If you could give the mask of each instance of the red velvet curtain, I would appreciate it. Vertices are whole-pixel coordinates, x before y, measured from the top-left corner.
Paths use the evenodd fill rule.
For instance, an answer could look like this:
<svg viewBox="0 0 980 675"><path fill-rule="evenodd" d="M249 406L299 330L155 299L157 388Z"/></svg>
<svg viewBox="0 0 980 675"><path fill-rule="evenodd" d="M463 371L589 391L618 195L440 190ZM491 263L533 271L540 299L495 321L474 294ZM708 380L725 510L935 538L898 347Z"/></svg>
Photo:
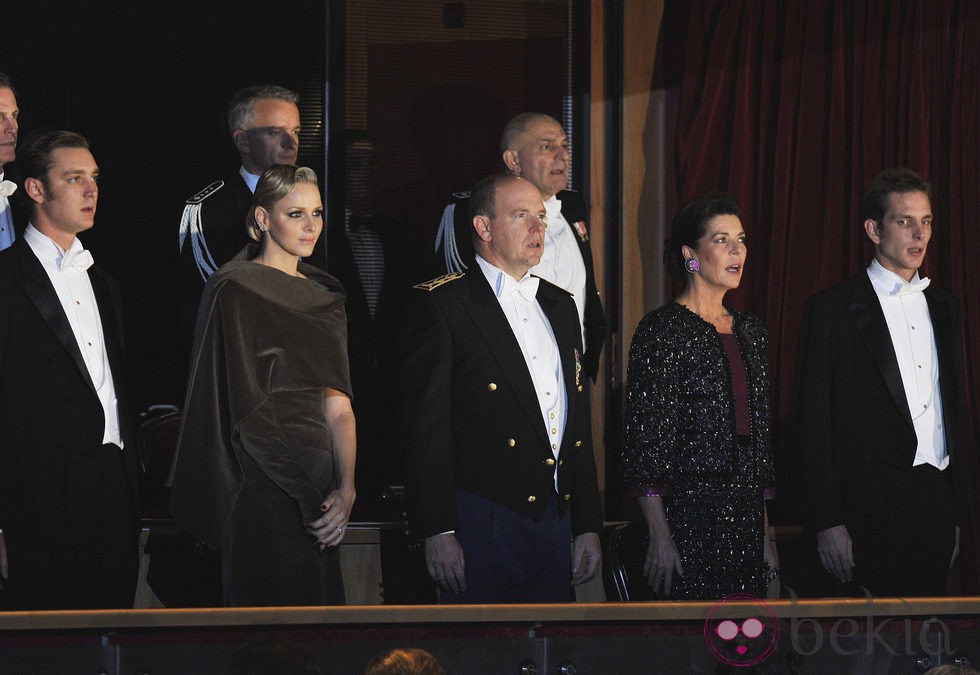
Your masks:
<svg viewBox="0 0 980 675"><path fill-rule="evenodd" d="M913 168L933 184L935 225L923 273L956 295L963 304L971 443L976 439L980 360L974 351L980 341L980 234L976 223L980 212L980 4L974 0L772 0L687 0L669 3L665 23L665 73L677 96L673 197L678 203L712 190L728 190L741 202L749 243L746 277L729 300L764 317L770 331L773 386L772 394L780 483L777 511L783 522L793 522L788 423L799 326L806 297L863 270L872 252L860 225L860 200L867 185L881 169L901 165ZM961 579L963 592L977 593L978 527L966 533ZM967 459L974 486L980 487L975 452Z"/></svg>

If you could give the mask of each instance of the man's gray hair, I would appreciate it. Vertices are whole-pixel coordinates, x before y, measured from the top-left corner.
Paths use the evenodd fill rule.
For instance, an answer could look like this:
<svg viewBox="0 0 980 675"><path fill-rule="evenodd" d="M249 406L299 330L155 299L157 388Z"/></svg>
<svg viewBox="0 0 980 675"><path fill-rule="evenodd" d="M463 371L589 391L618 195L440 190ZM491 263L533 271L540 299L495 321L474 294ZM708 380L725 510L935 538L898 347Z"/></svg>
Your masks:
<svg viewBox="0 0 980 675"><path fill-rule="evenodd" d="M232 98L228 107L228 118L229 132L233 134L236 129L245 129L253 113L253 106L256 101L262 99L279 99L297 105L300 97L294 92L276 85L256 85L239 90Z"/></svg>

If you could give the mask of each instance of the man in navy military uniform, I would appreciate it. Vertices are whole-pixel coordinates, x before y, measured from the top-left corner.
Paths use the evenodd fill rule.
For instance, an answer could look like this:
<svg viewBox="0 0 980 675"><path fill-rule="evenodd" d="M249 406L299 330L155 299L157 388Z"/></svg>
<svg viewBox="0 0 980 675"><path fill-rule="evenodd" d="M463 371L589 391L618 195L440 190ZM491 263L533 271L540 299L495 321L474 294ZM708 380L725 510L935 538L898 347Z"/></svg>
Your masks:
<svg viewBox="0 0 980 675"><path fill-rule="evenodd" d="M541 260L545 236L545 208L539 191L532 182L506 173L482 180L470 198L475 259L469 269L416 286L404 319L398 389L404 394L400 432L407 451L406 468L411 523L415 534L423 538L428 572L441 588L443 602L480 603L513 602L558 602L572 600L572 586L590 579L599 568L601 514L592 444L588 393L581 361L581 330L577 310L568 292L527 272Z"/></svg>
<svg viewBox="0 0 980 675"><path fill-rule="evenodd" d="M179 229L178 294L181 329L186 348L190 348L199 303L204 284L211 273L229 260L250 242L245 230L245 219L255 187L263 171L274 164L296 164L299 143L300 119L297 105L298 97L294 92L275 85L258 85L238 91L229 103L228 122L231 138L241 157L241 165L236 173L210 184L189 199L184 208Z"/></svg>

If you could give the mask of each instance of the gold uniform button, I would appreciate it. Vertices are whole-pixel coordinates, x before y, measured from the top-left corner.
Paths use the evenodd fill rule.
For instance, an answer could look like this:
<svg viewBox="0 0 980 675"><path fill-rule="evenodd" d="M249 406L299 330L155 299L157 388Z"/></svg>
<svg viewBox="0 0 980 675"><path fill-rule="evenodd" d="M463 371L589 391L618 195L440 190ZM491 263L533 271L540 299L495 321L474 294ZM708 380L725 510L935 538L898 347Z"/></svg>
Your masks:
<svg viewBox="0 0 980 675"><path fill-rule="evenodd" d="M511 438L510 437L507 441L507 445L512 448L516 446L517 443L515 439Z"/></svg>
<svg viewBox="0 0 980 675"><path fill-rule="evenodd" d="M555 464L555 460L551 458L549 458L545 460L545 464L549 466L554 466Z"/></svg>
<svg viewBox="0 0 980 675"><path fill-rule="evenodd" d="M497 390L497 386L496 383L492 382L487 385L488 390L492 392Z"/></svg>
<svg viewBox="0 0 980 675"><path fill-rule="evenodd" d="M577 440L575 443L575 447L580 447L582 446L582 442L581 440Z"/></svg>
<svg viewBox="0 0 980 675"><path fill-rule="evenodd" d="M583 392L584 387L582 386L584 385L579 385L577 389L579 393L580 392Z"/></svg>
<svg viewBox="0 0 980 675"><path fill-rule="evenodd" d="M558 462L559 466L562 466L563 464L563 460L559 460Z"/></svg>
<svg viewBox="0 0 980 675"><path fill-rule="evenodd" d="M563 495L563 496L566 501L570 501L572 495L568 494Z"/></svg>
<svg viewBox="0 0 980 675"><path fill-rule="evenodd" d="M534 503L536 500L536 496L532 495L527 498L528 503Z"/></svg>

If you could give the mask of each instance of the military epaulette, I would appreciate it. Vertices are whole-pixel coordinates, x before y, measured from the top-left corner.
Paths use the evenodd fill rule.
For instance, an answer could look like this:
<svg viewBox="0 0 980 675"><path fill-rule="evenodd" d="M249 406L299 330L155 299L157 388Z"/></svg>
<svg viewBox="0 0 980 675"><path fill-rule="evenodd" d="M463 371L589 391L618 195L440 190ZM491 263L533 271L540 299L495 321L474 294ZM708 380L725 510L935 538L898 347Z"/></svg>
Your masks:
<svg viewBox="0 0 980 675"><path fill-rule="evenodd" d="M465 276L465 272L455 272L453 273L449 273L428 281L414 285L414 288L422 290L433 291L443 285L450 282Z"/></svg>
<svg viewBox="0 0 980 675"><path fill-rule="evenodd" d="M186 204L191 205L199 204L222 188L225 184L223 180L217 180L193 195L186 202Z"/></svg>

